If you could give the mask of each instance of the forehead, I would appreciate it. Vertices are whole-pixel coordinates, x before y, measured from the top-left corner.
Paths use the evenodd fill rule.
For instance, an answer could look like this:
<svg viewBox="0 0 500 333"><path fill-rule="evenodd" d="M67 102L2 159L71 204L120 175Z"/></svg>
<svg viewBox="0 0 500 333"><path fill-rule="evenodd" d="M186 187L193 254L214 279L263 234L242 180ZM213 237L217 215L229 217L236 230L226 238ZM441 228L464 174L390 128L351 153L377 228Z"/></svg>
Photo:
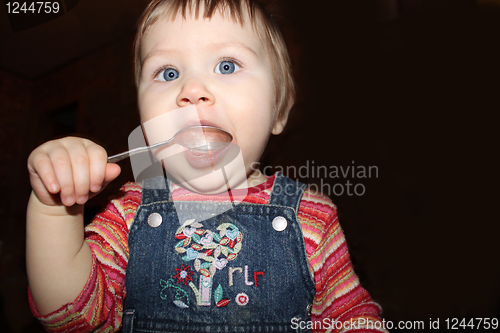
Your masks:
<svg viewBox="0 0 500 333"><path fill-rule="evenodd" d="M243 19L240 23L228 15L224 15L217 10L211 18L205 18L200 15L198 19L194 14L187 12L185 17L179 14L172 19L170 15L166 14L159 18L148 30L143 38L141 50L141 58L142 60L152 52L166 47L177 48L188 50L189 48L198 49L208 46L214 47L227 45L232 46L240 46L249 49L257 54L257 56L265 56L264 46L248 14L244 12Z"/></svg>

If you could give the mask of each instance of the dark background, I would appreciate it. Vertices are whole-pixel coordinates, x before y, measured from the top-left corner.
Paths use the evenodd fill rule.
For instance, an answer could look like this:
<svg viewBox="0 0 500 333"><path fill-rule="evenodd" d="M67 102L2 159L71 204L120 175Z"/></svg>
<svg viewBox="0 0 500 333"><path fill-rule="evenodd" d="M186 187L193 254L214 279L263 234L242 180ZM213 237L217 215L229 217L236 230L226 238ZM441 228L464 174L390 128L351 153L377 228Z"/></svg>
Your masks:
<svg viewBox="0 0 500 333"><path fill-rule="evenodd" d="M293 60L298 87L298 99L284 134L272 139L263 160L264 165L301 167L305 165L344 166L378 166L378 177L323 179L328 184L362 183L367 191L363 196L330 195L337 205L355 268L363 285L383 308L382 316L387 320L425 321L427 331L429 318L438 319L444 332L446 318L500 317L499 221L498 214L498 131L500 55L500 1L424 0L289 1L278 3L275 14L282 22ZM132 68L132 43L137 19L145 5L146 1L60 1L63 13L49 18L8 15L3 4L0 10L0 180L0 332L38 332L43 330L29 312L24 256L25 211L30 189L26 165L27 156L39 144L60 136L77 135L89 138L104 146L110 154L127 150L127 135L139 124ZM88 216L96 212L124 181L133 179L129 165L122 162L123 175L87 205ZM304 182L321 184L321 178L305 177Z"/></svg>

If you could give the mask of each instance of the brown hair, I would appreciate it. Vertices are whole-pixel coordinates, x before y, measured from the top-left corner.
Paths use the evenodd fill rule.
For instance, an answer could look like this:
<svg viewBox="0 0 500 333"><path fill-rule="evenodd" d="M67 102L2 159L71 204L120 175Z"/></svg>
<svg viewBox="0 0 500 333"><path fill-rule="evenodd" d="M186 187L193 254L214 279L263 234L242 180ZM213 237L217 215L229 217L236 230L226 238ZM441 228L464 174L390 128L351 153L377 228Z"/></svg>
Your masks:
<svg viewBox="0 0 500 333"><path fill-rule="evenodd" d="M260 1L256 0L152 0L143 13L138 23L138 29L134 44L135 57L134 61L135 67L135 77L136 85L139 86L142 64L141 53L142 41L149 28L161 17L167 15L168 18L173 20L179 13L186 19L186 12L191 11L198 19L201 5L204 9L203 18L211 18L217 10L222 14L228 14L236 22L243 24L244 13L248 13L254 28L263 43L268 54L272 67L276 96L274 118L276 120L285 119L295 100L295 85L292 74L289 54L283 37L277 22Z"/></svg>

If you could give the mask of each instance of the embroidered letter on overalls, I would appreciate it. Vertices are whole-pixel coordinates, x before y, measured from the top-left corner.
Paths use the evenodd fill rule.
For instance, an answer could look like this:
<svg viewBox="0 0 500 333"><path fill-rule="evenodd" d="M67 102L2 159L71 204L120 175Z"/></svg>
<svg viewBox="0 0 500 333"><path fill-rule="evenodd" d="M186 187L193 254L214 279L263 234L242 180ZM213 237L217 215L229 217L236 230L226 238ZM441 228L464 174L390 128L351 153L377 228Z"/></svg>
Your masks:
<svg viewBox="0 0 500 333"><path fill-rule="evenodd" d="M234 285L233 280L233 272L238 271L241 273L242 272L242 268L240 267L229 267L229 286L233 286Z"/></svg>
<svg viewBox="0 0 500 333"><path fill-rule="evenodd" d="M246 264L245 269L245 284L249 286L253 285L253 282L249 281L248 280L248 267Z"/></svg>
<svg viewBox="0 0 500 333"><path fill-rule="evenodd" d="M263 276L265 275L263 271L256 271L258 272L254 272L254 276L255 286L258 287L258 277L259 275L263 275Z"/></svg>

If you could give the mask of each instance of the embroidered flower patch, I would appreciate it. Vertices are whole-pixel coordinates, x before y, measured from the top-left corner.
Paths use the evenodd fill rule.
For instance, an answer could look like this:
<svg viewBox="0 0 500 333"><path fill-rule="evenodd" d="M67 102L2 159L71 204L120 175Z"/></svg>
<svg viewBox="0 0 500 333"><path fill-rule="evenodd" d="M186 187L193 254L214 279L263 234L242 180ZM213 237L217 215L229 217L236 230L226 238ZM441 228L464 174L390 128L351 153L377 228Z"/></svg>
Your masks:
<svg viewBox="0 0 500 333"><path fill-rule="evenodd" d="M185 268L183 264L181 264L181 268L175 268L175 269L177 273L172 277L178 280L177 281L178 285L181 281L184 285L187 285L188 281L193 281L192 277L191 277L194 273L194 272L190 270L190 266L186 266Z"/></svg>
<svg viewBox="0 0 500 333"><path fill-rule="evenodd" d="M162 289L160 293L160 298L164 300L168 299L167 290L169 288L175 290L175 294L173 302L176 306L183 309L188 308L189 301L189 297L187 292L178 286L174 284L173 278L170 278L166 281L161 278L160 283Z"/></svg>
<svg viewBox="0 0 500 333"><path fill-rule="evenodd" d="M242 242L243 236L236 225L229 223L223 223L217 227L218 232L204 229L202 224L192 219L188 219L176 231L175 238L179 240L175 246L176 253L182 254L181 259L185 261L193 261L193 267L200 275L198 289L194 284L191 276L194 272L190 271L188 265L186 269L182 264L180 269L176 269L177 273L174 277L177 281L186 284L189 280L189 285L197 297L197 305L207 306L211 306L212 288L213 278L217 271L222 270L227 266L228 262L234 260L242 248ZM230 301L221 297L222 287L216 289L215 302L218 307L227 305Z"/></svg>

